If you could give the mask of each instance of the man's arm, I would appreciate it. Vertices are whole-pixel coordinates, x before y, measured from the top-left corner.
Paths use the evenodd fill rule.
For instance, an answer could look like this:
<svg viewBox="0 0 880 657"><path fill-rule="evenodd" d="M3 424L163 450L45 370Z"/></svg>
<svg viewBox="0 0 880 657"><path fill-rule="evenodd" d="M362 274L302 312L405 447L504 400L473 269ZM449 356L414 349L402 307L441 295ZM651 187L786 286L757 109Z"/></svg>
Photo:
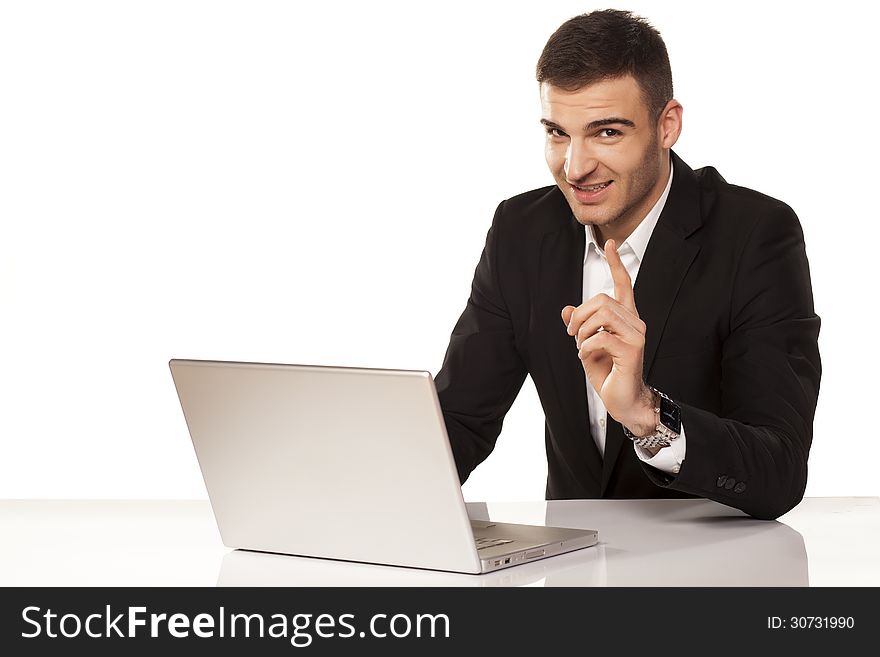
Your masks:
<svg viewBox="0 0 880 657"><path fill-rule="evenodd" d="M821 370L818 348L819 319L814 312L809 273L801 228L794 212L782 203L756 222L740 256L730 303L730 330L722 346L720 414L716 414L676 400L680 404L682 425L687 427L687 454L676 477L643 464L644 471L655 484L722 502L758 518L773 519L793 508L802 498L806 482L807 463ZM605 246L615 283L615 299L600 294L577 308L567 306L561 315L576 343L585 370L611 415L638 436L649 433L655 420L650 403L646 403L642 378L645 326L635 309L630 280L618 257L613 243Z"/></svg>
<svg viewBox="0 0 880 657"><path fill-rule="evenodd" d="M820 321L814 312L808 264L800 225L793 210L781 204L768 216L757 222L744 248L737 271L731 303L731 328L722 348L722 407L719 415L679 402L688 437L687 456L676 478L646 467L647 474L659 485L706 497L741 509L757 518L773 519L787 512L802 500L806 484L808 459L821 372L818 339Z"/></svg>
<svg viewBox="0 0 880 657"><path fill-rule="evenodd" d="M471 471L491 453L502 427L503 419L521 388L526 376L526 368L516 349L512 323L499 286L498 261L500 222L504 206L503 201L498 207L473 279L471 293L465 309L454 328L442 367L435 379L435 383L460 481L464 483Z"/></svg>

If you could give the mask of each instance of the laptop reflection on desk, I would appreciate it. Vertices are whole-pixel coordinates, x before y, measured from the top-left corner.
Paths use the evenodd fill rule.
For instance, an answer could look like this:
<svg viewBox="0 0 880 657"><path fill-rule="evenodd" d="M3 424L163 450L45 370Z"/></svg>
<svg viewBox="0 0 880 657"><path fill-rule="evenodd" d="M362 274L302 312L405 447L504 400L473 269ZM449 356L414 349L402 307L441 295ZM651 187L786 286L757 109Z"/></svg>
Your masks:
<svg viewBox="0 0 880 657"><path fill-rule="evenodd" d="M474 574L485 573L596 545L597 531L469 520L432 377L427 371L394 370L188 360L174 360L169 365L221 536L225 546L257 551Z"/></svg>

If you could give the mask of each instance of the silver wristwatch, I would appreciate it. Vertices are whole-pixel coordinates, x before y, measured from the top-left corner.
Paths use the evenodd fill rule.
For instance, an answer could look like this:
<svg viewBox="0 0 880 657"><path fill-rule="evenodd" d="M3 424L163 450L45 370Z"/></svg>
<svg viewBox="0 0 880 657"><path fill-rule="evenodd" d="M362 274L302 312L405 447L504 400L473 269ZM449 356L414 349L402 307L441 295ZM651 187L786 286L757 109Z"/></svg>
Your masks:
<svg viewBox="0 0 880 657"><path fill-rule="evenodd" d="M657 404L654 409L657 418L657 422L654 432L642 437L636 436L625 427L623 427L624 435L637 446L646 449L661 447L667 447L681 434L681 414L680 407L666 395L655 388L649 386L650 390L656 395Z"/></svg>

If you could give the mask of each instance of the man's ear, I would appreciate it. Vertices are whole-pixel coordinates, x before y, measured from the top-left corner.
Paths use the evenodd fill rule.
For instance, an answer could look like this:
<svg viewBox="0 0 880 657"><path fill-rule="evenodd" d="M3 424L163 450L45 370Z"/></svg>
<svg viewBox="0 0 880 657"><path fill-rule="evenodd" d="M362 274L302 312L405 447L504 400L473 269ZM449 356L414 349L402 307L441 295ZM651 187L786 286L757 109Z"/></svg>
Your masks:
<svg viewBox="0 0 880 657"><path fill-rule="evenodd" d="M681 133L682 125L683 106L673 98L666 105L662 111L658 120L658 135L661 146L665 149L670 149L677 141Z"/></svg>

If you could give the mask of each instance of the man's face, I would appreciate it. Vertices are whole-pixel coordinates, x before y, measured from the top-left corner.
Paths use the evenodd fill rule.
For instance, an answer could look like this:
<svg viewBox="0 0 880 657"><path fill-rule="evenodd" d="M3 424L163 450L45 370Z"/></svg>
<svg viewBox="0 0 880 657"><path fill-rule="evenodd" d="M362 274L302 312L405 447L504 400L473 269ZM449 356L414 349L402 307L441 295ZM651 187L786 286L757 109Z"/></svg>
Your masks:
<svg viewBox="0 0 880 657"><path fill-rule="evenodd" d="M580 224L594 224L603 238L625 239L647 214L659 198L667 182L665 149L668 142L663 121L655 121L643 99L639 85L631 76L597 82L571 93L546 83L541 84L542 121L547 131L545 155L552 174Z"/></svg>

